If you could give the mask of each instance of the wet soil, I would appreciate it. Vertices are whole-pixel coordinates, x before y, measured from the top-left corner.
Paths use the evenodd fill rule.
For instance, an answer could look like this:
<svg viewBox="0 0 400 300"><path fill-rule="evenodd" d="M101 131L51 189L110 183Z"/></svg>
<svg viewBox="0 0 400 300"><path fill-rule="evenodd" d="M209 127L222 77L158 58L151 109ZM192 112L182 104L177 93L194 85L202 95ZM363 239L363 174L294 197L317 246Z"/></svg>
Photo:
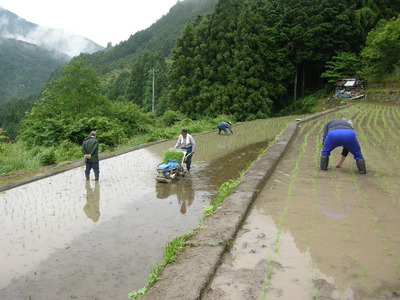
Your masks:
<svg viewBox="0 0 400 300"><path fill-rule="evenodd" d="M360 104L315 121L303 124L298 135L277 168L256 199L246 220L229 252L224 255L223 261L202 299L398 299L400 292L400 267L399 263L400 247L399 225L400 199L399 171L400 165L400 137L396 134L400 121L400 106ZM319 171L319 159L321 148L319 139L324 124L330 119L352 119L367 164L367 175L358 174L355 162L351 154L339 170L333 164L339 159L341 149L336 149L332 152L328 171Z"/></svg>
<svg viewBox="0 0 400 300"><path fill-rule="evenodd" d="M84 181L83 166L0 193L0 243L0 299L126 299L129 292L144 286L151 266L157 263L161 257L164 245L171 238L196 228L203 214L203 206L208 205L213 194L222 183L235 177L253 161L272 138L278 134L290 120L286 119L279 124L267 122L255 122L234 127L235 134L227 136L213 133L195 136L198 148L193 160L193 170L182 180L168 184L160 184L155 181L155 171L164 151L175 144L175 139L100 161L100 182ZM254 134L246 134L250 129L258 129Z"/></svg>

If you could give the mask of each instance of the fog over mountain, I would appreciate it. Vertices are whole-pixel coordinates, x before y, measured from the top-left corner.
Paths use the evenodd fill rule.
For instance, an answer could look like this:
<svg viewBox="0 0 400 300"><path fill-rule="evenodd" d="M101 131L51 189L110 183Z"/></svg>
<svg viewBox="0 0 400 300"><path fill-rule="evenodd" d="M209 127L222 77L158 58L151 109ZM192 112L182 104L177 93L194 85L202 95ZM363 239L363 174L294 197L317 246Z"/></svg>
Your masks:
<svg viewBox="0 0 400 300"><path fill-rule="evenodd" d="M61 29L52 29L40 26L36 24L27 21L19 17L15 14L1 7L0 8L0 37L19 40L34 44L51 51L55 51L63 53L71 57L78 55L83 52L86 53L94 53L105 48L84 37L75 34L69 33Z"/></svg>

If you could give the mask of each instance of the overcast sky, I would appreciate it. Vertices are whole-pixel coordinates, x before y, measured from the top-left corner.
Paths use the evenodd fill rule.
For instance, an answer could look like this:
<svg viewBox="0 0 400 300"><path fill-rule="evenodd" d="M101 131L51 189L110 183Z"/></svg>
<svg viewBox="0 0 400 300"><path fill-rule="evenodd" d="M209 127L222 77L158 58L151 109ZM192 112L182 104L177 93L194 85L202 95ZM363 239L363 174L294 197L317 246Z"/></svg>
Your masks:
<svg viewBox="0 0 400 300"><path fill-rule="evenodd" d="M128 39L130 35L147 28L163 16L168 13L169 9L176 4L179 0L71 0L0 0L0 6L14 13L20 17L30 22L46 27L63 29L69 32L83 36L105 47L109 41L114 45L120 42Z"/></svg>

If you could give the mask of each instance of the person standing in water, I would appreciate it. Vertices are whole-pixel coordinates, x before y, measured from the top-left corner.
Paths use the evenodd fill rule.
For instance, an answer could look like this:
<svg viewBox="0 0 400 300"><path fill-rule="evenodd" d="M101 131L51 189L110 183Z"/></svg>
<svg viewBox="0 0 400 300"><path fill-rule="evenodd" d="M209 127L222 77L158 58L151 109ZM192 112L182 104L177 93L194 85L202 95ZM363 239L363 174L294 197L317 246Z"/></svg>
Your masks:
<svg viewBox="0 0 400 300"><path fill-rule="evenodd" d="M96 132L92 131L89 136L84 141L82 145L82 152L83 152L86 164L86 168L85 172L86 180L89 180L90 176L90 172L92 168L93 169L95 176L95 180L98 181L99 179L99 160L98 151L99 143L97 139L97 135Z"/></svg>
<svg viewBox="0 0 400 300"><path fill-rule="evenodd" d="M192 159L193 154L195 153L195 149L196 145L194 138L189 134L188 133L186 129L182 129L181 133L174 148L175 149L179 149L177 148L181 147L181 149L186 151L186 156L187 156L185 161L187 169L187 171L190 171Z"/></svg>

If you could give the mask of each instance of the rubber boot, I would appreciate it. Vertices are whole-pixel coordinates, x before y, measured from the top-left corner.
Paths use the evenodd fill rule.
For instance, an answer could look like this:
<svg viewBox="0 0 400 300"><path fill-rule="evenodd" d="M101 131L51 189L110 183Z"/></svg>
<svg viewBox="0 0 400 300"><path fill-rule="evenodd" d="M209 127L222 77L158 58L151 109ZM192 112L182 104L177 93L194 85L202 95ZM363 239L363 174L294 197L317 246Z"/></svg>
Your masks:
<svg viewBox="0 0 400 300"><path fill-rule="evenodd" d="M90 177L89 178L89 174L85 173L86 180L89 181Z"/></svg>
<svg viewBox="0 0 400 300"><path fill-rule="evenodd" d="M98 181L99 179L99 173L95 173L95 181Z"/></svg>
<svg viewBox="0 0 400 300"><path fill-rule="evenodd" d="M187 172L191 171L190 170L191 165L187 163L186 165L187 169Z"/></svg>
<svg viewBox="0 0 400 300"><path fill-rule="evenodd" d="M364 159L360 159L356 161L357 167L360 174L366 174L366 170L365 161Z"/></svg>
<svg viewBox="0 0 400 300"><path fill-rule="evenodd" d="M323 170L327 170L329 161L329 157L327 156L321 156L320 163L320 169Z"/></svg>

